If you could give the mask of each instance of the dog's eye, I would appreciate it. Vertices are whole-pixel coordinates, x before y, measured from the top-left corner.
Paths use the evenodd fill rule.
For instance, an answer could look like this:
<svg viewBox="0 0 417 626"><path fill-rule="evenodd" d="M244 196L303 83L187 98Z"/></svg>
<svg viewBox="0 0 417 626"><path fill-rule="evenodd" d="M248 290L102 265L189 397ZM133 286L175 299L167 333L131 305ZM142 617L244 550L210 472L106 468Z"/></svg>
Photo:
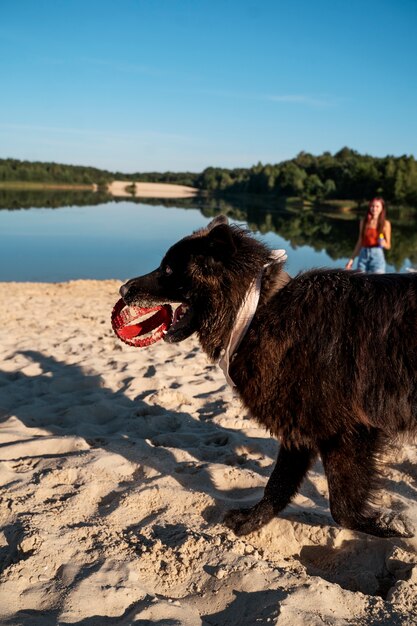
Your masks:
<svg viewBox="0 0 417 626"><path fill-rule="evenodd" d="M166 275L170 275L174 272L173 271L169 265L166 265L164 270Z"/></svg>

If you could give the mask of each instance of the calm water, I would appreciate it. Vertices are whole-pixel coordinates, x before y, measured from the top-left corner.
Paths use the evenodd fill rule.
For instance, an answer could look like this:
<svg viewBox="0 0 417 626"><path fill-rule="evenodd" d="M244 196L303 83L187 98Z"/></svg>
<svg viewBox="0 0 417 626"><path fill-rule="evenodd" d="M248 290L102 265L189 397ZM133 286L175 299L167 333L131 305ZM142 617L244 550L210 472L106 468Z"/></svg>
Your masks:
<svg viewBox="0 0 417 626"><path fill-rule="evenodd" d="M288 253L287 269L292 275L303 269L317 267L343 267L355 244L358 225L357 218L348 219L344 216L329 217L309 211L291 215L267 210L260 212L230 205L190 207L163 206L156 201L152 205L130 201L121 201L88 206L67 206L59 208L30 208L18 210L0 209L0 281L41 281L52 282L83 278L105 279L110 278L124 279L150 271L158 265L166 249L180 238L207 224L215 213L228 211L231 221L241 224L248 224L258 237L274 248L285 248ZM413 238L389 265L390 271L403 271L417 261L407 250L417 249ZM406 225L403 232L409 232L410 228Z"/></svg>

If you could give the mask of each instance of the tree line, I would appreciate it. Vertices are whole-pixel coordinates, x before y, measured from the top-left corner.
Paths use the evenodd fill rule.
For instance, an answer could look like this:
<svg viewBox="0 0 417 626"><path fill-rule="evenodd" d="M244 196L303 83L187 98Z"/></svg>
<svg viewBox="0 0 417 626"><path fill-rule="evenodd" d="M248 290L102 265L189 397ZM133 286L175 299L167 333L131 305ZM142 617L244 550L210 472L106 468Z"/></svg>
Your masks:
<svg viewBox="0 0 417 626"><path fill-rule="evenodd" d="M388 156L380 158L364 155L346 147L334 154L327 152L317 156L304 152L299 153L294 159L283 161L277 164L257 164L250 168L237 168L233 169L209 167L200 173L184 172L139 172L127 174L89 167L5 159L0 159L0 182L39 182L53 184L77 184L105 186L113 180L124 180L134 182L153 182L172 183L196 187L202 191L224 196L237 194L266 195L278 198L299 198L305 202L318 203L335 199L361 202L376 195L381 195L392 204L417 205L417 162L413 156Z"/></svg>
<svg viewBox="0 0 417 626"><path fill-rule="evenodd" d="M52 162L25 161L8 158L6 159L0 159L0 182L38 183L70 185L104 185L114 180L114 174L108 171L92 167L61 164Z"/></svg>
<svg viewBox="0 0 417 626"><path fill-rule="evenodd" d="M35 162L8 158L0 160L0 183L37 183L67 185L96 185L103 187L115 180L122 180L134 182L157 182L172 183L196 187L199 174L191 173L166 172L162 173L152 172L142 173L138 172L128 174L118 171L114 172L93 167L63 164L52 162Z"/></svg>
<svg viewBox="0 0 417 626"><path fill-rule="evenodd" d="M312 202L335 199L348 199L360 202L380 194L387 200L396 204L417 205L417 161L411 156L376 158L368 155L361 155L357 152L348 148L344 148L333 155L329 151L317 156L304 152L299 153L296 158L273 165L260 163L248 169L207 168L198 179L197 184L201 189L229 194L240 193L274 195L278 197L296 197Z"/></svg>

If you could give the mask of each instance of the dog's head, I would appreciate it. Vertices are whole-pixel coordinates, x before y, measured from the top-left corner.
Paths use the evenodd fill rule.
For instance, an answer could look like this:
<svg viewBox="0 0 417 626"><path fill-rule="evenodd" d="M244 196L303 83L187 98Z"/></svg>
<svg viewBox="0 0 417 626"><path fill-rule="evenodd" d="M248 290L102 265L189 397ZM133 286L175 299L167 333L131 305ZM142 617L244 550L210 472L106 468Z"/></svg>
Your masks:
<svg viewBox="0 0 417 626"><path fill-rule="evenodd" d="M238 309L252 280L270 259L271 252L267 247L249 234L247 230L234 225L229 225L226 217L221 215L217 217L205 227L184 238L170 248L157 269L146 275L129 280L120 290L121 295L127 305L135 305L147 307L162 303L181 303L174 313L174 320L164 338L169 342L179 342L197 331L206 352L214 358L223 345L225 339L230 331Z"/></svg>
<svg viewBox="0 0 417 626"><path fill-rule="evenodd" d="M173 323L164 337L168 342L180 342L198 329L197 304L201 299L209 300L213 295L213 288L236 250L231 229L225 216L218 216L206 227L181 240L170 248L157 269L146 275L131 279L121 287L120 293L127 305L151 306L160 303L181 303L175 311Z"/></svg>

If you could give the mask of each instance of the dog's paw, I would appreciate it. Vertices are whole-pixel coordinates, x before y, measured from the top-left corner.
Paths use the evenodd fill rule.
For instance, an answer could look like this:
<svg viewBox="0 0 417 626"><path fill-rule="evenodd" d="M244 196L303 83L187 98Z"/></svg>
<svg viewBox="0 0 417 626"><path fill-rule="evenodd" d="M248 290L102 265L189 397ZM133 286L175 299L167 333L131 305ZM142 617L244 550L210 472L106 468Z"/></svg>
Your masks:
<svg viewBox="0 0 417 626"><path fill-rule="evenodd" d="M259 529L271 520L274 516L274 511L272 505L269 503L261 500L258 504L250 508L244 509L235 509L228 511L223 520L226 526L232 530L238 536L246 535Z"/></svg>
<svg viewBox="0 0 417 626"><path fill-rule="evenodd" d="M410 538L414 536L415 530L409 520L404 516L393 511L384 511L381 515L370 518L362 523L355 529L375 536L386 538L395 537Z"/></svg>
<svg viewBox="0 0 417 626"><path fill-rule="evenodd" d="M383 529L392 534L384 536L395 536L407 538L413 537L415 533L415 529L409 520L401 514L391 511L387 511L377 519L377 524Z"/></svg>

